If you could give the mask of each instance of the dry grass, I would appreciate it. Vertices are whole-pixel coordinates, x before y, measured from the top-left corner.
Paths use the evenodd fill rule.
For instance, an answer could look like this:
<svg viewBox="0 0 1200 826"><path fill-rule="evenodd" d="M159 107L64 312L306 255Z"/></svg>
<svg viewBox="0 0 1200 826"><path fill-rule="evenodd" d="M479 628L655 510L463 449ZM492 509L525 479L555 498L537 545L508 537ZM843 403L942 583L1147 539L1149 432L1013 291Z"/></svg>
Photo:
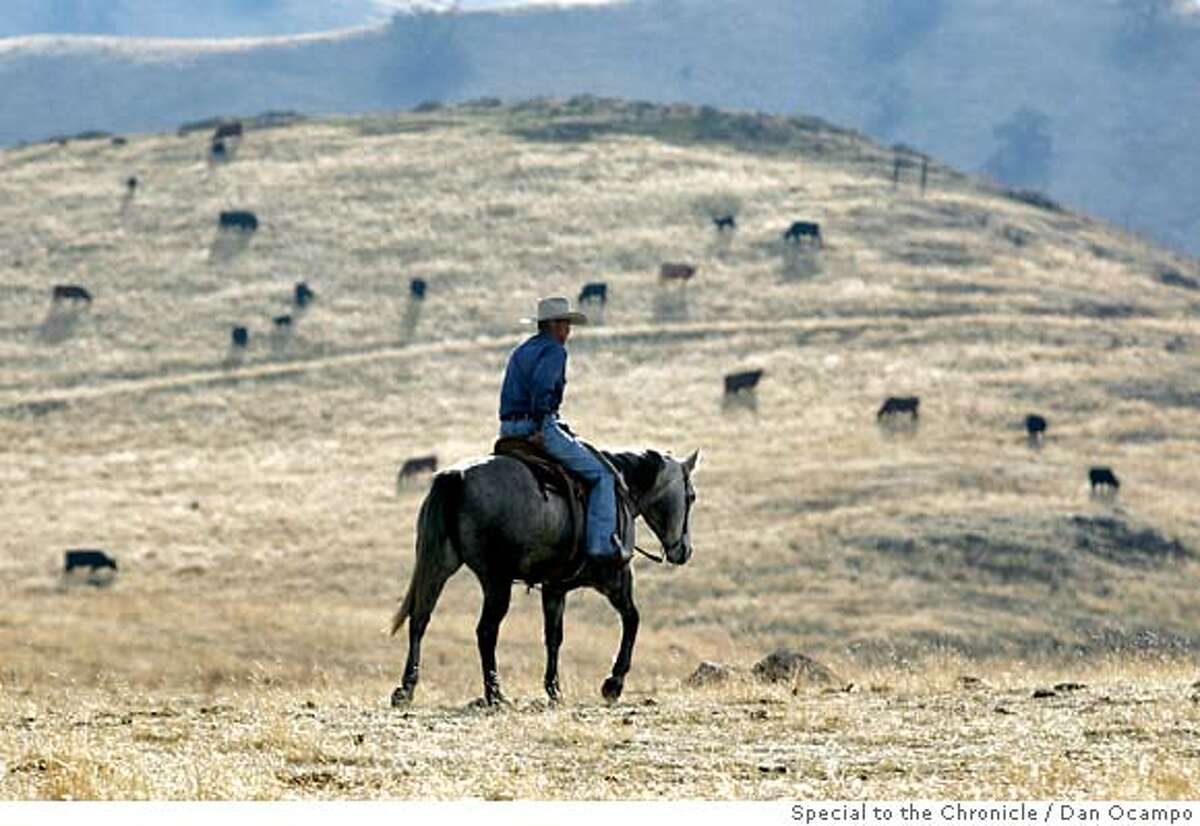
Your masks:
<svg viewBox="0 0 1200 826"><path fill-rule="evenodd" d="M660 140L620 128L586 141L523 140L512 132L581 116L528 109L431 113L318 123L248 134L233 164L208 169L201 137L134 136L124 148L101 142L29 147L0 154L0 485L0 688L0 796L97 798L1027 796L1188 797L1197 791L1195 667L1197 513L1195 342L1190 291L1162 282L1163 268L1197 279L1198 268L1084 218L1025 205L937 168L928 198L890 189L890 155L844 133L805 133L800 150L687 141L687 114L659 122ZM637 563L643 626L625 701L612 709L594 703L619 635L612 611L593 593L571 597L563 660L568 705L542 709L540 617L535 594L517 597L501 638L501 669L516 708L491 715L465 707L479 689L473 630L479 595L468 573L451 581L428 634L418 704L406 714L384 708L404 647L381 633L411 566L413 521L424 485L394 486L402 459L435 450L446 462L488 449L502 361L538 294L569 293L595 279L611 285L604 323L573 338L567 413L576 428L604 444L704 449L693 563L673 571ZM783 644L825 660L857 689L832 695L743 684L696 692L680 685L702 658L745 665ZM107 547L120 559L121 575L105 589L59 582L63 548ZM262 228L241 250L218 249L215 213L229 207L256 209ZM920 428L879 429L873 413L886 394L922 396ZM289 338L267 333L300 278L320 295ZM722 373L759 366L767 371L753 404L722 404ZM778 240L793 218L820 220L828 247L795 257ZM51 284L85 283L97 298L90 310L47 316ZM1124 482L1117 500L1089 499L1084 470L1110 463ZM701 272L685 289L660 287L654 273L662 260L694 260ZM718 240L703 209L740 204L738 233ZM1044 449L1028 448L1019 421L1035 409L1052 423ZM1067 678L1089 683L1085 691L1034 701L1033 688ZM232 323L251 327L251 351L235 359L226 348ZM406 294L410 276L429 280L429 300L415 313ZM131 204L121 205L121 182L134 173L144 182ZM955 681L969 672L989 685L967 691Z"/></svg>

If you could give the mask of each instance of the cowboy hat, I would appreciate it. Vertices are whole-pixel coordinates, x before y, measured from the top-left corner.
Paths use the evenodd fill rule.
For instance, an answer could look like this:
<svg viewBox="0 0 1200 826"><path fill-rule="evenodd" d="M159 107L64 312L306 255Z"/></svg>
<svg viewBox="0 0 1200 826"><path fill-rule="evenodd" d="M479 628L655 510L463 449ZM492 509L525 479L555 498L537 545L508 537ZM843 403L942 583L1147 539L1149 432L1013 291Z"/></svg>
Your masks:
<svg viewBox="0 0 1200 826"><path fill-rule="evenodd" d="M571 310L569 298L558 296L543 298L538 301L536 317L520 319L524 323L562 320L566 320L575 324L584 325L588 323L586 314Z"/></svg>

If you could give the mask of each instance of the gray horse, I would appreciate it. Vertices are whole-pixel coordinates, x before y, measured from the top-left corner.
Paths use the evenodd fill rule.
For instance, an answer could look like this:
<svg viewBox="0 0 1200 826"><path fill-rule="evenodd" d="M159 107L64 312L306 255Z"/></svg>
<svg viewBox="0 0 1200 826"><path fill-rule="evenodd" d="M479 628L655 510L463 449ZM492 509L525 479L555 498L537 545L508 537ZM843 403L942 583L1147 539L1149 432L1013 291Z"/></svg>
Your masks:
<svg viewBox="0 0 1200 826"><path fill-rule="evenodd" d="M483 607L476 631L484 684L484 700L489 706L504 702L497 673L495 650L500 624L508 609L513 581L541 584L546 648L545 689L552 703L560 699L557 660L562 639L565 595L575 588L589 586L605 594L622 619L622 639L610 676L603 682L602 696L612 702L621 696L640 619L633 598L632 566L606 567L572 564L574 537L571 513L564 499L545 495L531 471L519 460L505 456L491 456L459 464L436 475L418 516L415 565L407 594L393 617L392 634L409 620L409 648L403 679L390 698L394 707L410 703L418 680L421 640L445 582L464 564L478 577L483 591ZM624 479L634 508L661 542L666 560L677 565L686 564L692 553L688 519L696 495L690 479L699 459L698 449L682 462L653 450L604 454Z"/></svg>

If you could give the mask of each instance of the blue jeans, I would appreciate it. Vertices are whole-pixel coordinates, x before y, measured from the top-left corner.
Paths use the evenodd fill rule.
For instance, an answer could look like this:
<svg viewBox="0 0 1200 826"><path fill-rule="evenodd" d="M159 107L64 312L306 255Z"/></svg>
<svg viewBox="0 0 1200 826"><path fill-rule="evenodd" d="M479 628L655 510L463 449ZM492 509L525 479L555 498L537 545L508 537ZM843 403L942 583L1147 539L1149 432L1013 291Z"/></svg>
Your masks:
<svg viewBox="0 0 1200 826"><path fill-rule="evenodd" d="M570 471L585 480L589 486L585 547L588 554L594 557L610 557L620 552L612 540L616 530L616 507L613 475L579 440L560 428L556 415L545 416L541 430L544 450L560 462ZM536 421L527 420L501 421L500 436L530 437L537 429Z"/></svg>

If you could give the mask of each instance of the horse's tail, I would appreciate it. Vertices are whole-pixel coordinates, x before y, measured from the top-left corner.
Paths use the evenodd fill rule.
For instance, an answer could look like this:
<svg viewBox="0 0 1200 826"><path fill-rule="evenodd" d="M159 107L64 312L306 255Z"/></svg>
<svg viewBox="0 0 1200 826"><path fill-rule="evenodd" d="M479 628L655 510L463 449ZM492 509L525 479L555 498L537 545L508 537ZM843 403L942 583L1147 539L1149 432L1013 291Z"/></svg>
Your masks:
<svg viewBox="0 0 1200 826"><path fill-rule="evenodd" d="M407 593L392 619L391 634L395 634L409 618L419 613L431 612L445 580L460 564L458 525L458 516L463 494L463 476L460 470L448 470L435 475L429 493L422 504L418 517L415 565Z"/></svg>

